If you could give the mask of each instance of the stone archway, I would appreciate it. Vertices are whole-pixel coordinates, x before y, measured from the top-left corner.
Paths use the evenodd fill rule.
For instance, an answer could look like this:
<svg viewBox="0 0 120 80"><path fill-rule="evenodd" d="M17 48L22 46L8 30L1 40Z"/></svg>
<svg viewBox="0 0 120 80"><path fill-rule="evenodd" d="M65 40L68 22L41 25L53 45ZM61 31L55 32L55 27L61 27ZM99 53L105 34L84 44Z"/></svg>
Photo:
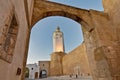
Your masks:
<svg viewBox="0 0 120 80"><path fill-rule="evenodd" d="M82 25L84 34L87 51L90 67L95 78L95 80L101 79L108 80L112 80L110 79L116 80L120 80L120 65L119 60L120 54L120 36L118 35L120 32L120 27L119 29L120 23L120 19L119 21L120 13L120 4L119 6L120 1L118 0L111 1L109 0L102 0L105 10L104 12L101 12L93 10L87 10L75 8L68 6L63 5L50 2L43 0L21 0L17 1L13 0L14 1L6 0L0 0L1 5L2 4L0 8L1 12L0 21L0 40L0 45L4 44L5 40L3 38L7 38L5 36L9 36L5 34L9 33L3 28L9 28L12 19L11 18L15 13L15 16L17 24L16 23L14 24L18 26L18 31L17 40L15 37L16 43L14 46L13 51L14 54L10 55L7 53L3 51L3 45L0 49L0 66L1 71L0 74L0 78L6 80L19 80L23 80L26 61L29 42L30 32L33 25L39 20L45 17L58 15L59 16L64 16L72 19L76 21ZM110 73L112 75L104 76L99 73L102 73L107 70L108 70L109 75ZM15 76L16 72L16 68L23 72L22 76L21 74ZM111 4L109 6L108 2L109 3ZM102 66L99 65L103 64L102 65ZM14 23L14 18L13 21ZM2 74L7 74L5 75Z"/></svg>
<svg viewBox="0 0 120 80"><path fill-rule="evenodd" d="M99 49L102 45L98 45L102 42L99 39L99 35L98 30L99 32L99 28L102 24L101 23L96 21L98 16L99 19L101 16L101 19L97 21L103 21L101 22L108 20L108 18L106 14L104 13L92 10L86 10L72 7L64 5L59 4L46 1L40 0L35 0L34 3L33 10L30 23L31 25L31 29L33 25L38 21L46 17L51 16L60 16L67 17L74 20L82 25L84 37L85 38L85 42L87 50L87 54L89 62L90 67L92 72L92 76L93 76L95 80L97 79L101 79L104 78L106 80L111 80L108 62L106 59L107 58L103 58L99 61L95 60L95 57L100 55L95 55L94 50ZM107 70L107 74L102 74L105 68L106 72ZM100 65L103 64L103 65L101 68ZM104 45L106 44L102 44ZM104 69L103 67L104 65ZM97 17L94 17L95 16ZM97 23L99 24L96 24ZM105 76L102 76L103 75Z"/></svg>
<svg viewBox="0 0 120 80"><path fill-rule="evenodd" d="M84 25L89 25L89 28L88 26L84 26L88 28L85 28L89 30L88 31L92 29L93 27L92 23L92 19L90 15L91 15L91 12L88 10L81 9L68 6L55 3L41 0L35 0L34 3L33 10L30 23L31 23L31 27L38 21L41 19L42 19L49 16L60 16L67 17L74 20L79 23L83 24ZM43 5L40 5L41 4Z"/></svg>
<svg viewBox="0 0 120 80"><path fill-rule="evenodd" d="M98 79L102 79L109 80L113 79L110 77L116 78L112 76L119 75L118 71L120 70L116 69L115 71L112 65L117 64L117 62L115 62L118 59L114 57L112 58L114 61L114 62L110 62L111 60L108 55L110 53L104 51L104 46L108 47L107 48L111 47L115 49L113 50L116 50L114 46L118 47L116 46L118 45L114 45L115 40L116 38L115 33L113 33L111 26L112 28L112 26L109 15L103 12L96 11L92 10L86 10L72 7L55 3L46 1L44 0L34 0L32 6L29 11L30 11L29 17L30 17L29 23L31 26L30 28L39 20L46 17L51 16L62 16L70 18L76 21L82 25L85 41L86 46L87 50L87 54L89 62L90 67L92 72L92 74L95 80ZM100 56L99 53L96 53L96 49L97 50L101 52L103 51L104 57L98 60L97 58ZM103 77L102 73L104 73L104 69L107 73L106 72ZM114 74L112 74L112 71L114 71ZM102 64L104 66L99 66ZM28 40L29 42L29 38L28 36ZM99 49L101 50L98 50Z"/></svg>
<svg viewBox="0 0 120 80"><path fill-rule="evenodd" d="M105 26L111 22L108 22L109 16L106 14L102 12L91 10L86 10L72 7L55 3L41 0L35 0L32 7L33 11L31 14L33 14L30 17L31 20L30 21L31 28L35 23L41 19L42 19L49 16L62 16L67 17L74 20L82 25L84 37L85 38L85 42L87 50L87 54L89 62L90 67L92 72L92 76L94 77L94 80L100 79L111 80L111 76L109 68L110 68L110 63L108 66L108 61L106 57L106 55L104 55L104 58L101 58L98 62L98 60L94 58L101 56L98 53L96 56L95 50L98 49L99 49L99 47L107 46L110 44L106 44L109 42L107 42L111 36L112 35L108 35L106 39L106 36L100 36L102 35L98 32L102 31L101 26ZM105 68L106 72L107 70L107 74L102 74ZM103 48L99 50L101 51L102 50L103 52ZM103 66L101 67L100 68L101 63ZM103 42L102 38L103 39L104 37L104 42ZM107 54L108 53L104 53L102 54ZM105 33L106 35L106 32L102 32ZM29 41L29 36L28 39ZM104 66L104 68L102 67ZM105 22L107 23L104 23Z"/></svg>

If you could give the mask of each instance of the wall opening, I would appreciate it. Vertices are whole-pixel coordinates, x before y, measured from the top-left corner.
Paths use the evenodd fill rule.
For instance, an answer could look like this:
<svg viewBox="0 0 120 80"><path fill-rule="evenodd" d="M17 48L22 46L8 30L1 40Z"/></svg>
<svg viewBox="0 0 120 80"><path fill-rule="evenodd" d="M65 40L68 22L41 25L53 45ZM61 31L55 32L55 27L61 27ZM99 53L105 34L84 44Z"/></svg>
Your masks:
<svg viewBox="0 0 120 80"><path fill-rule="evenodd" d="M53 39L53 33L56 29L58 26L62 29L61 30L64 34L64 38L65 52L68 53L77 47L81 44L82 44L82 43L84 39L83 40L83 35L82 30L80 24L75 21L74 21L71 19L65 17L57 16L51 16L53 17L48 17L41 20L36 24L34 26L32 29L31 33L30 42L29 48L28 57L27 63L30 63L34 57L34 60L35 58L37 63L37 61L42 60L50 60L50 55L53 51L53 42L52 37ZM44 56L45 58L42 57ZM34 63L35 63L35 62L31 62Z"/></svg>
<svg viewBox="0 0 120 80"><path fill-rule="evenodd" d="M82 29L80 24L73 20L69 18L58 16L50 16L52 17L48 17L41 20L33 26L31 33L29 49L28 55L27 64L33 64L39 62L37 61L51 61L50 54L54 53L53 52L53 33L56 29L59 26L64 35L64 39L65 51L66 54L70 54L70 57L76 49L77 51L74 55L78 55L81 56L81 52L78 51L79 48L80 50L80 47L84 42ZM73 70L76 66L79 66L76 64L82 65L78 62L80 61L79 60L75 61L75 63L71 63L67 65L74 65L72 66L70 67L72 68L73 66ZM49 75L51 74L50 69L50 67L48 70L48 66L50 66L50 62L49 63L49 64L45 62L43 62L43 64L47 64L47 67L42 65L46 69L49 71L48 74ZM86 63L84 64L87 64L87 67L84 67L88 69L88 64L87 59L86 59ZM66 71L63 70L62 72L68 75ZM85 73L86 74L90 73L90 71ZM65 62L67 62L66 58L64 61ZM40 66L38 63L39 70L40 68ZM84 53L84 57L85 59L85 55ZM77 75L81 75L80 73ZM82 71L78 71L81 72L82 74ZM40 72L42 70L38 71ZM74 70L72 71L76 72ZM73 74L75 75L77 73ZM74 56L77 57L79 56ZM84 70L83 71L84 73Z"/></svg>

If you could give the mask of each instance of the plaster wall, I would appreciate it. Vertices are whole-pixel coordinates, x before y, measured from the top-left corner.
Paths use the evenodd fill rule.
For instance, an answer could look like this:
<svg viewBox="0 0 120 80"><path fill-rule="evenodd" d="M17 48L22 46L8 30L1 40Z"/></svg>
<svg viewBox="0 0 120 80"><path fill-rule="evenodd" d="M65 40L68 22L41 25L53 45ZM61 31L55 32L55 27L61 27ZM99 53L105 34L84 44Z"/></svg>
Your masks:
<svg viewBox="0 0 120 80"><path fill-rule="evenodd" d="M18 25L19 30L18 32L17 39L15 47L13 54L12 62L10 63L7 62L1 59L0 60L0 79L3 80L21 80L21 78L23 70L23 63L25 50L26 42L27 33L28 29L28 25L27 22L25 9L24 4L24 0L18 0L20 1L16 0L18 1L14 0L0 0L0 36L2 35L3 27L7 24L5 23L10 22L6 20L9 18L11 12L14 12ZM20 75L16 75L18 67L19 68L21 69L21 73Z"/></svg>

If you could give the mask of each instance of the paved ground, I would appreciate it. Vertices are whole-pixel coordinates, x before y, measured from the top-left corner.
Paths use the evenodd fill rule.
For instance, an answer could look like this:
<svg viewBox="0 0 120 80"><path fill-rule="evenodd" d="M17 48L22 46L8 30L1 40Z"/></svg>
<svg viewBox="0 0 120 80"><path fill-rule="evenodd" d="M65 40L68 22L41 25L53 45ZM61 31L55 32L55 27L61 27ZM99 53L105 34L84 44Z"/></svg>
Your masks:
<svg viewBox="0 0 120 80"><path fill-rule="evenodd" d="M93 80L90 76L88 77L79 77L77 78L73 77L71 78L66 76L62 76L60 77L51 77L39 79L25 79L28 80Z"/></svg>

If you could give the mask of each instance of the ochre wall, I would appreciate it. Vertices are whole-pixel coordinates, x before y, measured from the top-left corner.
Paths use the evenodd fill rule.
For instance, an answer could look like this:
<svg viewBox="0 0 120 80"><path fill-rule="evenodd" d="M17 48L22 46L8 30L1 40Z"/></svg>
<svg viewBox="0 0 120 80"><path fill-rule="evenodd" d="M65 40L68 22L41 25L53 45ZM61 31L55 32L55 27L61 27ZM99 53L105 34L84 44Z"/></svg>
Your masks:
<svg viewBox="0 0 120 80"><path fill-rule="evenodd" d="M120 2L119 0L103 0L103 5L105 13L107 13L109 15L110 19L111 22L113 26L111 27L113 28L115 29L113 29L116 34L113 36L116 36L116 40L120 40L120 35L118 35L120 32L120 26L119 28L120 24L120 4L119 6Z"/></svg>
<svg viewBox="0 0 120 80"><path fill-rule="evenodd" d="M63 74L63 68L62 63L62 59L65 54L66 53L60 52L53 52L51 55L50 69L50 76L59 76Z"/></svg>
<svg viewBox="0 0 120 80"><path fill-rule="evenodd" d="M83 44L79 46L69 53L63 57L63 74L66 75L74 74L74 75L79 73L80 76L80 74L84 75L88 75L88 73L91 74L89 66L87 57L86 52L85 44Z"/></svg>

